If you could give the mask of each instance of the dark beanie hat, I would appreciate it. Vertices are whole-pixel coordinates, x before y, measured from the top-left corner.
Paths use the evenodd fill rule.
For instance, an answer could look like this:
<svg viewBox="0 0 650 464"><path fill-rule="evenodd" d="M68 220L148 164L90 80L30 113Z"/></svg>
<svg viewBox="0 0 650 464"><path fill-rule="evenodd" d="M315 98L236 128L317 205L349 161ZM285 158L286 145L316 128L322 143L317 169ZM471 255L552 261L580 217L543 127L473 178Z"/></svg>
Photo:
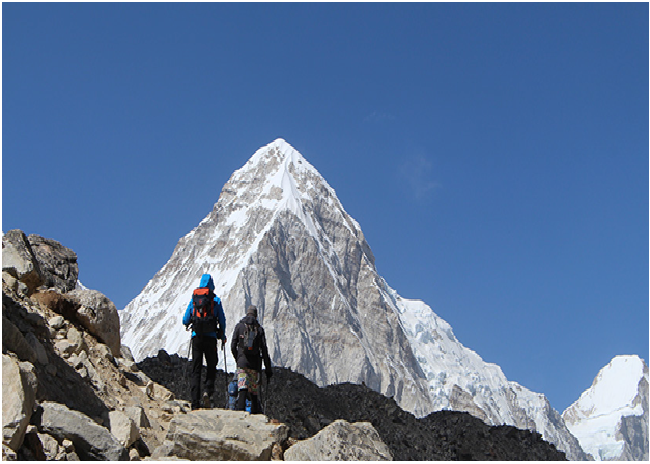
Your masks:
<svg viewBox="0 0 650 464"><path fill-rule="evenodd" d="M251 315L257 318L258 316L258 312L256 306L252 305L250 305L247 310L247 315Z"/></svg>

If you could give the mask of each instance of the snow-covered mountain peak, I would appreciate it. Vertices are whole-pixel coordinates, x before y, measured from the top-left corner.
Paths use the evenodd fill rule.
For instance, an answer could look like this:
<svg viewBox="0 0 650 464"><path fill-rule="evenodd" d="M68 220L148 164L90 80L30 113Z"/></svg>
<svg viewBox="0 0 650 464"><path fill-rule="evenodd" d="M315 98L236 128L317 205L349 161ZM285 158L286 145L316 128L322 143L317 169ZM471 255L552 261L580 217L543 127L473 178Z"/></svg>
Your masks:
<svg viewBox="0 0 650 464"><path fill-rule="evenodd" d="M640 357L635 355L617 356L599 371L591 387L584 392L577 401L567 408L562 415L570 431L577 437L585 451L591 454L598 460L621 459L637 459L648 455L647 438L648 392L648 367ZM636 442L642 443L644 439L639 440L633 436L645 436L645 449L636 446Z"/></svg>
<svg viewBox="0 0 650 464"><path fill-rule="evenodd" d="M588 402L595 408L594 413L610 413L618 409L623 405L631 405L638 392L638 384L644 373L644 362L637 356L633 356L626 355L616 357L606 366L602 369L594 381L593 388L585 392L583 401Z"/></svg>
<svg viewBox="0 0 650 464"><path fill-rule="evenodd" d="M273 164L277 164L282 161L291 161L293 157L293 152L297 153L295 149L282 138L278 138L272 142L258 149L240 170L245 170L256 169L258 165ZM302 156L298 153L300 157Z"/></svg>
<svg viewBox="0 0 650 464"><path fill-rule="evenodd" d="M317 170L292 146L282 138L278 138L269 144L257 150L242 168L238 170L234 173L233 177L248 177L249 172L255 175L264 174L264 183L269 183L278 186L282 186L282 178L286 176L292 176L299 172L309 171L314 175L320 176Z"/></svg>
<svg viewBox="0 0 650 464"><path fill-rule="evenodd" d="M235 284L242 270L249 266L251 257L257 253L260 244L279 221L286 221L287 215L297 221L315 242L320 255L325 257L329 265L337 253L322 221L324 217L328 217L328 224L339 223L359 241L366 242L359 226L344 210L334 191L320 174L299 152L283 139L278 139L257 150L244 166L233 173L225 185L212 211L195 228L179 241L172 257L121 314L125 339L139 340L130 347L137 360L149 354L152 346L165 346L170 352L177 352L186 341L184 334L174 329L176 321L167 311L181 312L186 305L187 296L203 273L213 274L215 289L218 295L227 295ZM138 309L145 307L157 322L154 327L148 326L139 319ZM368 255L374 260L366 244Z"/></svg>
<svg viewBox="0 0 650 464"><path fill-rule="evenodd" d="M271 143L257 150L242 168L234 172L223 190L219 201L225 207L230 206L228 220L231 224L240 225L252 211L262 208L269 211L290 210L302 219L305 214L301 204L305 201L311 201L323 194L333 200L332 206L336 203L340 206L333 189L310 163L293 147L283 139L279 138Z"/></svg>
<svg viewBox="0 0 650 464"><path fill-rule="evenodd" d="M622 355L616 357L601 370L595 378L592 384L570 408L575 411L572 422L582 418L600 416L614 413L629 409L627 412L634 413L635 407L637 415L642 413L641 405L631 406L638 393L638 386L645 373L647 377L647 367L642 359L635 355Z"/></svg>

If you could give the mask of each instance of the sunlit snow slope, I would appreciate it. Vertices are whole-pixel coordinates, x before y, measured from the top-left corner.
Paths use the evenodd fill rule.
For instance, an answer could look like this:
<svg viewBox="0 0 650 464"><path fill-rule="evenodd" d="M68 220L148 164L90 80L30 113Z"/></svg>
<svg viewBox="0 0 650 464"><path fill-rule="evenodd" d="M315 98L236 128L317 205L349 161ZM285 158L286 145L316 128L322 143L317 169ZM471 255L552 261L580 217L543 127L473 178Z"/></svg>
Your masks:
<svg viewBox="0 0 650 464"><path fill-rule="evenodd" d="M589 453L597 460L648 460L648 367L642 359L637 356L617 356L599 372L592 385L562 415L570 430L579 440L585 452Z"/></svg>

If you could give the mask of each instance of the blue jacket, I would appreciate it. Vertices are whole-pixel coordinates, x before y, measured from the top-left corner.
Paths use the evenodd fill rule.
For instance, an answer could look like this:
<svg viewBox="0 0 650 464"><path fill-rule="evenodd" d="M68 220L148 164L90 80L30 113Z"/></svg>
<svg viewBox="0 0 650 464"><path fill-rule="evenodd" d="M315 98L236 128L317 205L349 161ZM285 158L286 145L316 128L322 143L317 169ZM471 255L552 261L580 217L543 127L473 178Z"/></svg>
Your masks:
<svg viewBox="0 0 650 464"><path fill-rule="evenodd" d="M214 310L217 317L222 334L220 338L225 342L226 338L225 334L226 332L226 321L220 298L215 295L214 302L215 300ZM199 286L201 289L206 287L213 291L215 289L213 280L210 274L203 274ZM182 320L183 325L189 325L191 320L191 315L193 307L193 303L191 299ZM217 338L217 332L210 332L203 335ZM196 337L196 334L193 330L192 337Z"/></svg>

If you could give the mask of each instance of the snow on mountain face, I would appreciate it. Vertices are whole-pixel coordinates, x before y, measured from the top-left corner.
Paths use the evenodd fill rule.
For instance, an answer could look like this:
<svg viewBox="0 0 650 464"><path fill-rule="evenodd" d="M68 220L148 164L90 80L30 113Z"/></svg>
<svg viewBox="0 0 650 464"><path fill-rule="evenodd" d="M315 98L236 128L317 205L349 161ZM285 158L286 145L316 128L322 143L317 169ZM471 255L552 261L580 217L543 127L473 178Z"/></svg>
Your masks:
<svg viewBox="0 0 650 464"><path fill-rule="evenodd" d="M545 397L507 380L498 365L487 363L457 341L450 326L421 301L403 299L377 274L374 257L357 222L346 213L335 193L318 171L284 140L279 139L257 151L245 165L231 176L212 211L195 229L180 240L170 259L128 306L120 312L123 343L129 346L137 360L156 354L160 348L187 356L189 335L179 322L202 273L212 273L217 293L222 299L230 333L250 303L256 305L267 334L270 354L274 363L301 372L319 385L345 382L362 383L388 396L393 396L402 408L420 416L442 409L465 410L491 424L508 424L537 431L573 459L585 458L579 445ZM235 363L226 349L230 371Z"/></svg>
<svg viewBox="0 0 650 464"><path fill-rule="evenodd" d="M589 453L597 460L648 460L648 366L637 356L617 356L599 372L591 387L584 392L577 401L567 408L562 415L569 429L579 440L585 452Z"/></svg>
<svg viewBox="0 0 650 464"><path fill-rule="evenodd" d="M515 382L508 381L500 367L492 363L486 363L478 354L462 345L454 336L451 326L437 315L422 301L402 299L394 290L389 289L412 348L429 383L429 390L434 402L434 410L449 410L466 411L492 425L506 424L539 432L544 438L566 453L569 460L583 460L587 458L576 439L568 430L559 413L553 409L545 396L531 391Z"/></svg>

